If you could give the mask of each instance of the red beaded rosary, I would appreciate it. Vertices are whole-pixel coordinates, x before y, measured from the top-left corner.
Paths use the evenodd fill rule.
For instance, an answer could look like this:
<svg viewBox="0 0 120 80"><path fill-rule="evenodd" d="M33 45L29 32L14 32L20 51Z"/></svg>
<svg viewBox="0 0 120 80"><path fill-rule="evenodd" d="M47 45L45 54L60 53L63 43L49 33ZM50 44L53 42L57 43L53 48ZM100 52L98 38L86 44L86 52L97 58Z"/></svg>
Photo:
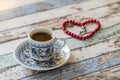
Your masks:
<svg viewBox="0 0 120 80"><path fill-rule="evenodd" d="M91 38L101 27L101 26L100 22L94 19L89 19L91 20L88 20L82 23L78 22L76 22L73 20L65 20L67 21L63 22L62 27L63 31L67 34L73 37L81 40L85 40ZM82 35L78 35L67 30L66 28L68 24L71 24L76 25L82 27L85 32L86 30L84 26L90 23L96 23L97 24L97 28L96 26L95 30L92 31L88 34L83 36Z"/></svg>

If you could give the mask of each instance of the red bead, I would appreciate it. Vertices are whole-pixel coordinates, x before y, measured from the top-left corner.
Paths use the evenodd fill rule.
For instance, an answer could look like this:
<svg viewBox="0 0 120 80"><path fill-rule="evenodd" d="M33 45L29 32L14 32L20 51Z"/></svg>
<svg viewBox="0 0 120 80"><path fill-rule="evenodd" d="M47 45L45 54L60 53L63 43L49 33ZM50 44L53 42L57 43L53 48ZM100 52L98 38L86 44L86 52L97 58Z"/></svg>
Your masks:
<svg viewBox="0 0 120 80"><path fill-rule="evenodd" d="M83 40L83 37L81 36L77 37L81 40Z"/></svg>
<svg viewBox="0 0 120 80"><path fill-rule="evenodd" d="M74 37L74 33L71 33L71 36Z"/></svg>
<svg viewBox="0 0 120 80"><path fill-rule="evenodd" d="M84 37L83 36L83 40L86 40L88 38Z"/></svg>
<svg viewBox="0 0 120 80"><path fill-rule="evenodd" d="M70 35L73 33L69 32L67 33Z"/></svg>
<svg viewBox="0 0 120 80"><path fill-rule="evenodd" d="M78 22L75 22L75 25L81 26L82 25Z"/></svg>
<svg viewBox="0 0 120 80"><path fill-rule="evenodd" d="M100 23L101 22L96 20L96 23Z"/></svg>
<svg viewBox="0 0 120 80"><path fill-rule="evenodd" d="M92 19L87 21L86 21L82 23L76 22L73 20L67 20L62 24L62 28L64 32L73 37L81 40L85 40L93 36L101 27L101 26L100 22L94 19ZM72 23L72 24L80 26L80 27L85 25L89 23L96 23L97 25L96 29L90 33L84 36L80 36L70 32L66 30L67 28L66 29L67 23Z"/></svg>
<svg viewBox="0 0 120 80"><path fill-rule="evenodd" d="M96 22L98 21L94 19L93 22L97 23Z"/></svg>
<svg viewBox="0 0 120 80"><path fill-rule="evenodd" d="M73 19L72 22L73 24L77 24L76 23Z"/></svg>
<svg viewBox="0 0 120 80"><path fill-rule="evenodd" d="M74 34L74 37L77 38L77 36L78 35Z"/></svg>
<svg viewBox="0 0 120 80"><path fill-rule="evenodd" d="M69 32L70 31L66 31L64 32L68 34Z"/></svg>
<svg viewBox="0 0 120 80"><path fill-rule="evenodd" d="M98 23L98 27L101 27L101 25L102 24Z"/></svg>
<svg viewBox="0 0 120 80"><path fill-rule="evenodd" d="M84 24L85 25L89 22L85 21Z"/></svg>
<svg viewBox="0 0 120 80"><path fill-rule="evenodd" d="M101 27L97 27L96 31L98 31L100 28Z"/></svg>
<svg viewBox="0 0 120 80"><path fill-rule="evenodd" d="M86 25L84 24L86 23L82 23L82 26Z"/></svg>
<svg viewBox="0 0 120 80"><path fill-rule="evenodd" d="M92 21L88 20L87 23L90 23Z"/></svg>
<svg viewBox="0 0 120 80"><path fill-rule="evenodd" d="M76 22L72 20L68 21L73 24Z"/></svg>
<svg viewBox="0 0 120 80"><path fill-rule="evenodd" d="M94 19L91 20L94 22L96 22L96 20Z"/></svg>
<svg viewBox="0 0 120 80"><path fill-rule="evenodd" d="M96 20L94 19L93 18L92 23L96 23Z"/></svg>
<svg viewBox="0 0 120 80"><path fill-rule="evenodd" d="M88 39L89 37L88 33L87 35L84 36Z"/></svg>
<svg viewBox="0 0 120 80"><path fill-rule="evenodd" d="M64 21L67 23L70 21L68 20Z"/></svg>
<svg viewBox="0 0 120 80"><path fill-rule="evenodd" d="M62 27L65 27L66 26L64 22L62 25Z"/></svg>
<svg viewBox="0 0 120 80"><path fill-rule="evenodd" d="M76 35L76 38L79 39L79 37L80 36Z"/></svg>
<svg viewBox="0 0 120 80"><path fill-rule="evenodd" d="M89 20L92 24L93 20L92 19Z"/></svg>
<svg viewBox="0 0 120 80"><path fill-rule="evenodd" d="M78 26L82 26L82 24L80 23L78 23Z"/></svg>
<svg viewBox="0 0 120 80"><path fill-rule="evenodd" d="M91 32L89 36L92 37L94 34L94 32Z"/></svg>

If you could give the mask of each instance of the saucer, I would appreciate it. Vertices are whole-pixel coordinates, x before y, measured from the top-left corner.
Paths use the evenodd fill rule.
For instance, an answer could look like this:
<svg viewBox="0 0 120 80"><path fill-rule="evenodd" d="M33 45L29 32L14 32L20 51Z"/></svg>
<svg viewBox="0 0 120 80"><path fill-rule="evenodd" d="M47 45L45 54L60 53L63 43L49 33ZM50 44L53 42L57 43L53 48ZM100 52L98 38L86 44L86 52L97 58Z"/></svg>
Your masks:
<svg viewBox="0 0 120 80"><path fill-rule="evenodd" d="M32 54L31 47L29 45L29 40L26 40L22 42L15 48L14 56L17 62L23 66L30 69L37 70L41 70L42 71L54 69L59 67L65 64L69 58L70 56L70 50L66 44L64 47L59 51L61 52L56 52L56 56L55 54L51 59L44 61L39 61L35 60L32 58L31 57L31 52Z"/></svg>

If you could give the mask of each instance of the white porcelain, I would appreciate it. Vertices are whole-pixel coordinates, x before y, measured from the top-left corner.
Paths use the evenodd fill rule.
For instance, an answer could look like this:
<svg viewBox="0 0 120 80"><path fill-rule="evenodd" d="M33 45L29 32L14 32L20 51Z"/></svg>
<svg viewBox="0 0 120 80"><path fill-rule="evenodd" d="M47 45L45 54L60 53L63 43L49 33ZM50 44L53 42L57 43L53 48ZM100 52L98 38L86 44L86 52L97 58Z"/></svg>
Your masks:
<svg viewBox="0 0 120 80"><path fill-rule="evenodd" d="M56 46L53 46L59 43L57 42L61 40L55 38L55 34L51 29L45 28L40 28L32 31L28 34L29 42L29 43L32 49L31 57L36 60L43 61L48 60L53 57L54 53L54 47ZM52 36L52 39L51 39L47 41L37 41L32 39L31 36L35 33L37 33L38 31L39 33L42 32L49 34ZM63 47L64 45L65 44L63 40L63 42L64 44L62 44L58 46L60 47L56 47L59 49Z"/></svg>
<svg viewBox="0 0 120 80"><path fill-rule="evenodd" d="M65 44L63 48L62 48L58 51L59 50L54 50L57 52L54 52L54 56L50 59L45 61L38 61L33 59L30 54L32 53L31 48L31 46L29 44L29 40L24 40L26 41L21 42L15 49L14 55L15 59L17 62L25 67L30 69L43 71L48 70L54 69L59 67L65 64L68 60L70 56L70 50L66 44ZM59 42L55 45L58 46L59 44L63 44L62 42L58 41ZM57 49L59 48L54 48Z"/></svg>

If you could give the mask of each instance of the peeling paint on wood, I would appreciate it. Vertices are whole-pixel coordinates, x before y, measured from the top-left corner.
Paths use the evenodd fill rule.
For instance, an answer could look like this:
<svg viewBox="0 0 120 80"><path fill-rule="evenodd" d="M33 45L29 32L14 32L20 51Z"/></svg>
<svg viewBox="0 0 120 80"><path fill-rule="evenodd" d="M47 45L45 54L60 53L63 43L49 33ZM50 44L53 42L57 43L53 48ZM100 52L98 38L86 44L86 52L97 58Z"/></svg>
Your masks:
<svg viewBox="0 0 120 80"><path fill-rule="evenodd" d="M76 39L70 38L72 39L67 39L66 41L69 48L72 49L79 48L87 46L98 43L101 41L103 41L107 39L115 38L120 37L120 32L119 34L120 28L120 26L118 25L116 26L114 26L114 27L102 30L96 34L93 38L85 41L81 41ZM106 32L107 32L107 33L106 34Z"/></svg>
<svg viewBox="0 0 120 80"><path fill-rule="evenodd" d="M102 25L102 29L107 28L120 23L120 21L119 23L120 17L115 15L119 13L112 14L110 14L114 12L111 12L115 10L114 9L112 10L107 6L104 7L95 9L95 10L86 11L82 13L78 13L68 16L67 15L68 20L70 16L70 19L76 19L74 20L78 21L82 19L89 18L99 18L100 22L101 20ZM26 34L31 30L42 27L43 26L50 28L55 28L53 29L58 28L60 28L61 23L65 20L66 20L66 17L63 18L60 18L51 20L46 22L46 21L42 23L37 23L32 25L20 27L16 29L9 30L2 32L0 32L0 36L1 40L0 38L0 43L2 43L8 41L17 39L22 38L27 36ZM58 34L55 35L58 37L63 38L67 38L70 36L64 35L64 32L61 30L55 30L56 34L57 32ZM87 31L91 31L92 30L94 25L92 27L92 25L88 27L87 26ZM106 17L105 19L104 16L108 16L109 14L110 18L106 21ZM63 36L59 36L59 32L62 34L63 34ZM97 13L98 11L100 15L99 16L95 14L99 14ZM111 6L113 5L115 4L111 4ZM101 12L101 13L99 12L100 10ZM114 24L113 22L114 20ZM92 14L89 14L90 13ZM77 17L74 17L75 16ZM100 18L101 17L103 18Z"/></svg>
<svg viewBox="0 0 120 80"><path fill-rule="evenodd" d="M118 25L116 26L115 26L111 28L101 30L97 33L94 35L96 36L94 36L90 39L85 41L81 41L77 39L71 38L73 39L67 39L67 41L66 41L69 47L70 46L71 46L70 49L78 48L86 46L86 43L88 45L95 44L99 42L104 40L113 38L120 37L120 26ZM70 44L69 45L69 43L70 43Z"/></svg>
<svg viewBox="0 0 120 80"><path fill-rule="evenodd" d="M73 8L71 7L78 6L82 8L82 11L86 11L91 9L95 9L96 7L100 7L110 4L115 3L120 1L118 0L113 0L115 1L111 0L107 1L102 0L98 1L92 0L89 1L89 0L80 4L78 4L67 6L52 10L41 12L35 14L27 15L22 17L18 17L13 19L7 20L0 22L0 31L1 31L5 30L19 27L32 24L45 21L48 20L54 19L60 17L66 16L77 12L81 13L81 12L75 9L71 9ZM96 3L96 5L93 4ZM55 16L50 16L53 15ZM86 8L85 6L86 4ZM49 12L49 16L48 14ZM60 13L57 13L58 12Z"/></svg>
<svg viewBox="0 0 120 80"><path fill-rule="evenodd" d="M72 79L73 80L120 80L120 65L113 67L103 70L101 70L97 72L92 73L82 76Z"/></svg>
<svg viewBox="0 0 120 80"><path fill-rule="evenodd" d="M120 25L115 25L117 26L114 26L110 28L101 30L100 32L96 33L96 35L91 39L84 41L82 41L72 38L69 37L71 36L67 36L62 30L55 30L54 32L56 33L56 37L58 38L70 38L68 39L67 40L67 42L71 49L82 47L86 46L87 43L87 47L89 43L89 45L97 43L106 39L115 38L116 37L120 37L120 32L119 34L120 26L119 28ZM4 43L0 45L1 47L0 48L0 52L1 54L0 55L6 54L7 52L5 49L7 48L3 48L5 47L3 46L7 47L8 51L9 49L8 53L12 52L12 49L10 49L14 47L17 45L13 43L17 42L15 43L20 43L21 42L20 39L18 39L16 40ZM20 35L16 32L18 31L15 31L16 36L18 37L19 36L20 38ZM72 42L70 45L69 42ZM23 39L25 38L21 39L21 40L25 40ZM9 33L10 32L6 33L9 34ZM7 45L9 46L4 46L6 45ZM14 31L13 29L12 32ZM21 29L20 32L22 31ZM22 37L24 36L21 36L21 38ZM62 33L62 37L61 36Z"/></svg>
<svg viewBox="0 0 120 80"><path fill-rule="evenodd" d="M62 0L62 2L58 0L57 1L49 0L41 2L42 1L38 0L40 1L25 2L23 5L21 4L17 6L16 5L12 6L15 8L8 8L10 9L4 11L0 11L0 20L6 20L0 22L0 75L0 80L13 80L20 79L24 80L43 79L61 80L73 79L71 78L87 80L88 78L94 80L99 79L106 79L119 80L120 78L118 77L120 73L119 67L118 66L115 70L114 66L120 65L120 21L120 8L119 10L120 4L120 0L98 0L100 1L92 0L87 0L80 3L81 0L69 0L73 2L69 2L68 0ZM65 38L69 47L70 47L71 51L71 56L68 62L69 64L66 65L60 68L54 70L43 72L36 71L30 70L19 65L14 59L11 53L8 52L13 52L13 48L17 45L14 43L18 43L25 39L26 35L30 30L41 27L42 26L43 26L51 28L55 31L57 38ZM102 28L95 36L90 39L86 41L81 41L72 38L63 33L62 34L62 30L60 30L60 26L63 21L67 19L74 19L77 21L83 21L90 18L94 18L97 19L101 22L102 26ZM87 27L88 32L95 28L91 26ZM89 74L90 73L92 77L96 74L94 78L89 78ZM111 68L106 71L105 71L101 69ZM86 73L88 77L87 79L86 76L80 76L82 75L86 75ZM10 2L11 0L10 1L4 0L3 2L5 1ZM112 73L109 75L107 75L108 73ZM31 10L28 8L32 7ZM104 73L104 74L100 74L101 72ZM103 75L105 74L107 74L104 77ZM82 77L76 78L78 76ZM61 6L65 6L66 7L61 7ZM16 11L19 10L18 12ZM8 64L3 64L6 63Z"/></svg>
<svg viewBox="0 0 120 80"><path fill-rule="evenodd" d="M116 43L118 44L117 45L115 44L114 43L119 40L120 40L120 38L115 38L117 39L111 39L107 41L105 41L101 43L97 43L97 44L85 47L75 50L71 51L71 56L68 62L71 62L69 63L73 62L72 63L76 62L84 60L95 57L101 55L102 55L108 52L114 51L120 49L120 41ZM101 62L102 64L102 61L105 62L103 58Z"/></svg>
<svg viewBox="0 0 120 80"><path fill-rule="evenodd" d="M119 38L116 39L112 39L108 41L102 42L104 43L99 43L95 45L93 45L83 48L80 50L78 49L71 52L71 56L68 62L68 63L72 63L84 60L95 57L97 56L106 54L106 53L114 51L119 49L119 45L116 45L113 43L119 40ZM32 70L29 71L31 72L27 71L30 69L27 69L21 66L14 67L10 67L11 66L15 66L12 64L11 65L7 66L9 65L4 65L5 70L4 68L3 71L0 72L1 74L2 72L1 76L5 79L6 79L8 78L9 80L9 76L12 74L17 77L14 78L14 79L16 78L16 79L24 77L27 75L27 76L32 75L38 73L37 70L35 73L31 73ZM98 61L100 61L100 59L102 59L102 60L99 64L101 63L105 63L107 61L103 61L104 57L103 59L101 57ZM7 74L9 75L5 76L7 72ZM10 60L9 61L11 60L12 56L11 58L9 58ZM119 44L120 42L116 42ZM115 55L113 56L117 56L119 55ZM5 67L9 67L9 68L5 68ZM12 80L13 78L12 76L11 78ZM14 61L11 61L17 63L13 60ZM6 55L5 59L7 57ZM11 63L10 61L9 63L9 64ZM22 75L17 75L20 74ZM97 46L97 50L96 48ZM94 50L95 48L95 52ZM106 46L103 46L104 45Z"/></svg>
<svg viewBox="0 0 120 80"><path fill-rule="evenodd" d="M47 1L40 2L26 5L16 8L8 9L10 10L1 11L0 14L0 21L3 20L9 19L22 16L28 15L39 12L49 10L56 8L62 7L67 5L79 3L84 1L86 0L68 0L70 1L66 0L60 0L62 1L58 0L54 0L56 1L51 0L47 0Z"/></svg>
<svg viewBox="0 0 120 80"><path fill-rule="evenodd" d="M18 1L14 0L1 0L0 3L1 7L0 5L0 11L5 11L6 10L15 8L20 7L26 5L35 3L44 1L46 0L16 0Z"/></svg>
<svg viewBox="0 0 120 80"><path fill-rule="evenodd" d="M23 80L30 80L34 79L45 80L57 80L55 79L60 80L67 80L71 79L75 77L79 77L78 76L87 74L93 72L98 71L102 69L104 69L115 66L119 64L120 64L120 50L112 52L111 52L107 54L91 59L84 61L68 65L62 67L57 69L45 72L40 72L39 74L24 78L20 79ZM101 64L97 63L99 62L99 59L104 58L106 57L109 57L109 59L107 63ZM114 55L119 55L116 57L114 57Z"/></svg>

